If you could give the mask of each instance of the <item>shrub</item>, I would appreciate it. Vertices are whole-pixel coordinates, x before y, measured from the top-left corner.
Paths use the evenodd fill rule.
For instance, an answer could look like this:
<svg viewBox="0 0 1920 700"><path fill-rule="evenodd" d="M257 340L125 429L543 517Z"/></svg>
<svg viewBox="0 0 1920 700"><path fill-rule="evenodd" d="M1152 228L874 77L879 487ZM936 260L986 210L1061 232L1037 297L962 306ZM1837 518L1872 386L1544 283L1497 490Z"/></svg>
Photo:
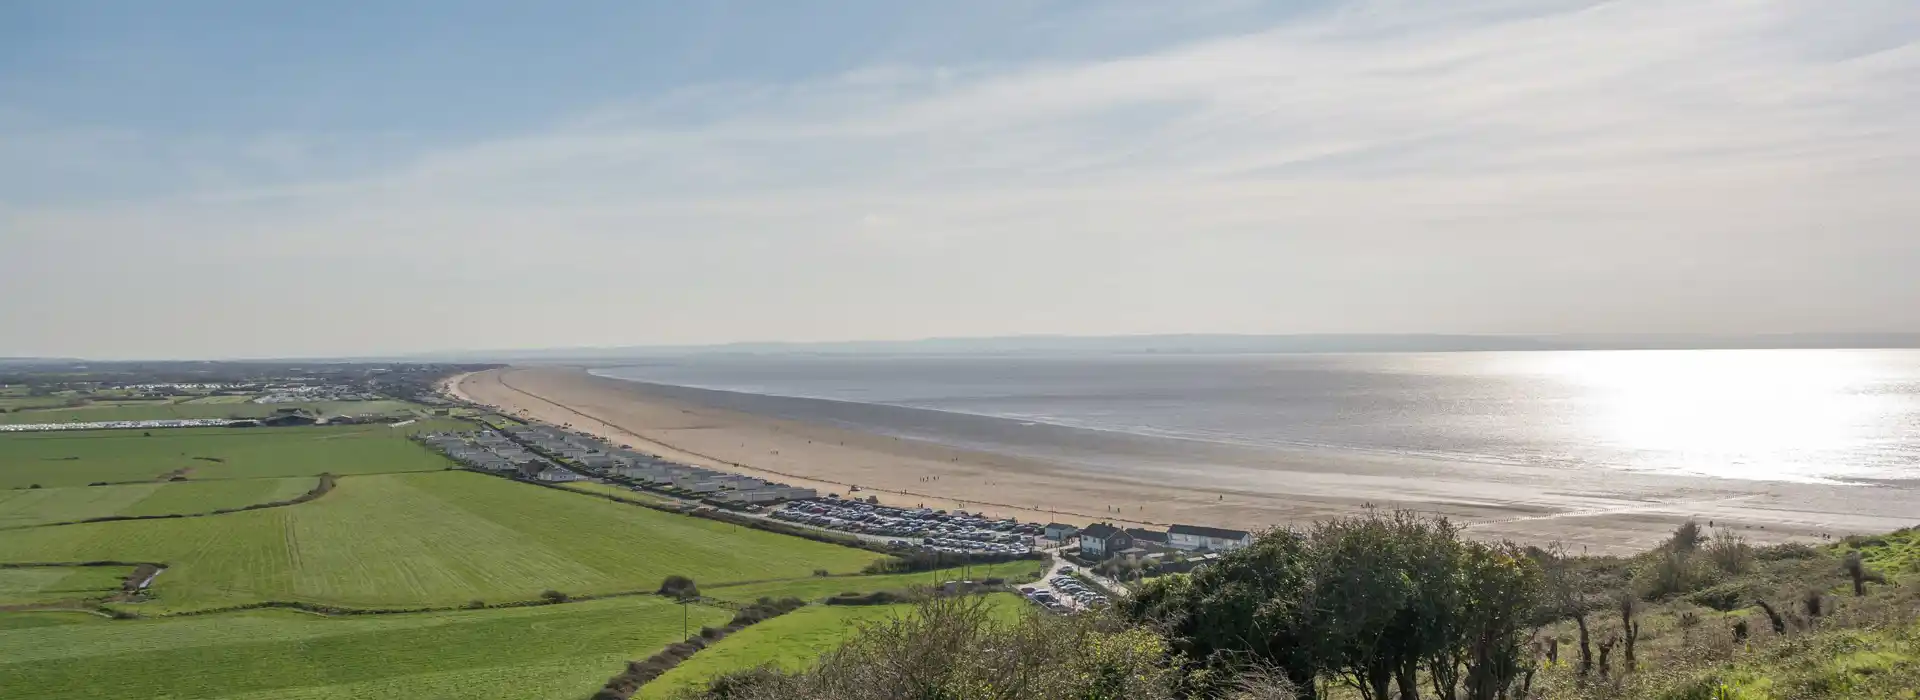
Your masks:
<svg viewBox="0 0 1920 700"><path fill-rule="evenodd" d="M695 598L700 596L696 583L689 577L678 575L670 575L663 580L657 592L658 595L680 599Z"/></svg>
<svg viewBox="0 0 1920 700"><path fill-rule="evenodd" d="M559 591L550 589L542 592L541 599L549 603L564 603L570 600L568 595Z"/></svg>
<svg viewBox="0 0 1920 700"><path fill-rule="evenodd" d="M737 612L728 625L729 628L736 629L750 625L782 615L805 606L805 601L791 597L778 600L764 599Z"/></svg>
<svg viewBox="0 0 1920 700"><path fill-rule="evenodd" d="M699 632L699 636L708 640L716 640L725 634L722 630L709 626L703 626Z"/></svg>
<svg viewBox="0 0 1920 700"><path fill-rule="evenodd" d="M1687 596L1687 600L1693 604L1723 612L1729 612L1744 608L1755 595L1750 586L1739 583L1726 583L1704 589Z"/></svg>
<svg viewBox="0 0 1920 700"><path fill-rule="evenodd" d="M1790 560L1800 560L1820 558L1825 555L1816 547L1802 543L1785 543L1756 549L1755 555L1758 560L1768 562Z"/></svg>
<svg viewBox="0 0 1920 700"><path fill-rule="evenodd" d="M844 593L826 599L826 605L850 606L869 605L885 605L910 601L911 595L902 592L886 591L877 591L864 594L852 593Z"/></svg>
<svg viewBox="0 0 1920 700"><path fill-rule="evenodd" d="M482 609L486 607L486 603L482 600L476 599L467 602L464 607L467 609Z"/></svg>
<svg viewBox="0 0 1920 700"><path fill-rule="evenodd" d="M1734 532L1717 533L1709 542L1705 550L1706 557L1723 572L1736 575L1747 573L1753 568L1755 558L1753 550L1744 537Z"/></svg>
<svg viewBox="0 0 1920 700"><path fill-rule="evenodd" d="M1648 600L1658 600L1691 592L1713 583L1716 578L1714 570L1705 564L1695 555L1678 551L1663 554L1636 571L1634 578L1635 586L1641 596Z"/></svg>
<svg viewBox="0 0 1920 700"><path fill-rule="evenodd" d="M820 577L827 577L831 575L830 571L822 568L813 570L813 576Z"/></svg>
<svg viewBox="0 0 1920 700"><path fill-rule="evenodd" d="M1668 552L1683 554L1690 553L1696 550L1701 542L1705 539L1703 531L1698 522L1690 519L1678 527L1665 545Z"/></svg>

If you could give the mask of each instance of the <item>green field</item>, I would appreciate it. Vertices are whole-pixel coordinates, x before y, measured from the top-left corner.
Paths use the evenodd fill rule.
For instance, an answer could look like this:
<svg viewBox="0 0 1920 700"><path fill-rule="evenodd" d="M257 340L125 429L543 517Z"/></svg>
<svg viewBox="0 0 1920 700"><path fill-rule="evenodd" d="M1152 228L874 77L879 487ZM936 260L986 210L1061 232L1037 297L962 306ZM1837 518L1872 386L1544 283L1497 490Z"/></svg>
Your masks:
<svg viewBox="0 0 1920 700"><path fill-rule="evenodd" d="M202 513L292 499L311 490L319 481L312 477L234 479L211 481L161 482L91 487L77 486L34 489L13 489L0 491L0 529L111 516L143 516Z"/></svg>
<svg viewBox="0 0 1920 700"><path fill-rule="evenodd" d="M346 415L387 415L417 412L421 407L404 401L325 401L269 404L241 403L218 403L155 401L115 401L108 399L90 405L72 408L41 408L0 413L0 424L24 424L204 418L252 418L272 415L281 409L300 408L323 416ZM63 398L55 404L67 401Z"/></svg>
<svg viewBox="0 0 1920 700"><path fill-rule="evenodd" d="M157 600L132 606L150 611L200 609L267 600L299 601L357 607L455 606L473 599L500 601L532 599L548 588L578 594L651 589L666 575L681 574L708 583L806 577L816 568L855 573L880 555L537 487L462 471L346 477L329 495L302 505L198 518L96 523L13 530L0 537L0 562L159 561L172 567L153 588Z"/></svg>
<svg viewBox="0 0 1920 700"><path fill-rule="evenodd" d="M911 614L913 605L859 606L815 606L807 607L747 628L728 637L643 687L634 697L646 700L666 700L680 690L703 685L713 678L726 673L770 664L786 670L798 670L810 664L827 651L836 647L859 626ZM993 594L989 598L996 616L1011 622L1027 611L1029 606L1022 598L1009 594Z"/></svg>
<svg viewBox="0 0 1920 700"><path fill-rule="evenodd" d="M344 700L366 698L585 698L630 661L680 639L682 607L650 595L627 595L558 605L332 617L280 609L186 614L276 600L354 608L440 608L534 600L550 589L581 596L653 590L666 575L689 575L720 599L880 590L957 577L956 571L889 576L812 576L816 570L855 574L883 555L606 500L606 494L640 500L650 496L603 484L571 484L572 493L449 468L448 460L405 438L417 432L472 429L464 420L426 419L399 429L381 425L287 428L122 430L0 434L0 563L118 561L163 563L168 567L141 601L102 603L121 589L128 567L0 567L0 607L96 606L138 613L143 619L115 620L94 613L0 610L0 697ZM322 472L341 476L330 493L307 503L217 515L56 525L52 523L110 516L198 514L294 498L314 488ZM790 636L816 639L845 625L802 617L790 634L774 634L771 649L735 651L744 658L797 659ZM685 609L692 629L725 624L732 611L696 604ZM1038 564L976 568L974 578L1037 573ZM824 618L874 615L887 608L822 608ZM250 407L254 404L181 403L176 408Z"/></svg>
<svg viewBox="0 0 1920 700"><path fill-rule="evenodd" d="M278 611L256 611L167 620L111 621L83 614L0 614L0 685L9 697L49 700L111 698L353 700L370 698L579 700L591 694L630 659L642 658L681 637L682 608L652 596L530 608L337 618ZM693 605L688 610L692 627L724 624L730 612Z"/></svg>
<svg viewBox="0 0 1920 700"><path fill-rule="evenodd" d="M738 602L750 602L763 597L781 598L792 597L810 601L817 601L844 592L866 593L880 591L903 591L920 587L937 586L944 582L970 576L976 581L992 577L1003 578L1012 584L1038 580L1046 562L1032 561L1019 561L957 569L890 575L842 577L812 577L798 580L764 582L722 587L704 587L701 592L708 597Z"/></svg>
<svg viewBox="0 0 1920 700"><path fill-rule="evenodd" d="M424 421L399 429L378 425L282 428L219 428L83 431L0 434L0 489L24 488L33 484L49 487L158 480L184 469L191 480L337 475L445 469L451 462L404 437L419 430L461 428L467 424L448 421Z"/></svg>
<svg viewBox="0 0 1920 700"><path fill-rule="evenodd" d="M34 567L0 568L0 606L46 604L67 601L102 599L119 591L130 570L124 567L95 566L91 567ZM0 613L0 621L10 616L6 613Z"/></svg>

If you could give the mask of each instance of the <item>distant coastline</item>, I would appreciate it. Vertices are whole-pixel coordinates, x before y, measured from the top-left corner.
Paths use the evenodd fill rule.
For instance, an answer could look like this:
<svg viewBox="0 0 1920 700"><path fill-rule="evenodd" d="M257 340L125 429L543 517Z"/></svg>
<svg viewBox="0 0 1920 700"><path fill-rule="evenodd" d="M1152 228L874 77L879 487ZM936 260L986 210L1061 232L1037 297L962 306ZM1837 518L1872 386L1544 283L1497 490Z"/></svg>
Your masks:
<svg viewBox="0 0 1920 700"><path fill-rule="evenodd" d="M1038 335L812 342L747 342L712 344L526 349L424 353L412 357L443 359L480 359L516 362L598 363L653 357L716 354L821 354L936 355L959 354L1106 354L1367 353L1604 350L1920 349L1920 332L1849 332L1841 333L1707 334L1577 334L1551 335L1399 334L1172 334L1100 336L1060 336Z"/></svg>

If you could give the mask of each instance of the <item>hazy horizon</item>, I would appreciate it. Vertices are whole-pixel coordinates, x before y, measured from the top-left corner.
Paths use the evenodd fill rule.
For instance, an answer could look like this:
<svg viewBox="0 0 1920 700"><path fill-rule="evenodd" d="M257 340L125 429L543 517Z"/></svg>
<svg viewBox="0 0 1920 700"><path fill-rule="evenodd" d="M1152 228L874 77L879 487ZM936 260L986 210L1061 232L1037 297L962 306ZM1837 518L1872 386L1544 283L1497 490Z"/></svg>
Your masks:
<svg viewBox="0 0 1920 700"><path fill-rule="evenodd" d="M1025 336L1435 334L1479 336L1885 334L1920 333L1920 197L1920 4L1909 2L1574 0L1347 0L909 4L851 0L791 5L589 2L557 7L493 1L279 6L204 0L157 6L28 0L0 6L0 356L130 358L361 357L490 350Z"/></svg>

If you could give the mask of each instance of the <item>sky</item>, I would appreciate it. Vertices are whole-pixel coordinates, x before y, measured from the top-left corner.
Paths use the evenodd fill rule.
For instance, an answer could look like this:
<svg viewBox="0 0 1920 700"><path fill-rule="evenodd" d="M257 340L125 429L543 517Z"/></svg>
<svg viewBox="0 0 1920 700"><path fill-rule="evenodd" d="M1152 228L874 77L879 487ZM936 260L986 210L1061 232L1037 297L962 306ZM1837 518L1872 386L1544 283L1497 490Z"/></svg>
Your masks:
<svg viewBox="0 0 1920 700"><path fill-rule="evenodd" d="M483 349L1051 334L1248 333L1726 333L1920 330L1920 4L1909 0L1344 0L1129 2L511 2L495 0L304 3L0 1L0 356L196 358L345 356Z"/></svg>

